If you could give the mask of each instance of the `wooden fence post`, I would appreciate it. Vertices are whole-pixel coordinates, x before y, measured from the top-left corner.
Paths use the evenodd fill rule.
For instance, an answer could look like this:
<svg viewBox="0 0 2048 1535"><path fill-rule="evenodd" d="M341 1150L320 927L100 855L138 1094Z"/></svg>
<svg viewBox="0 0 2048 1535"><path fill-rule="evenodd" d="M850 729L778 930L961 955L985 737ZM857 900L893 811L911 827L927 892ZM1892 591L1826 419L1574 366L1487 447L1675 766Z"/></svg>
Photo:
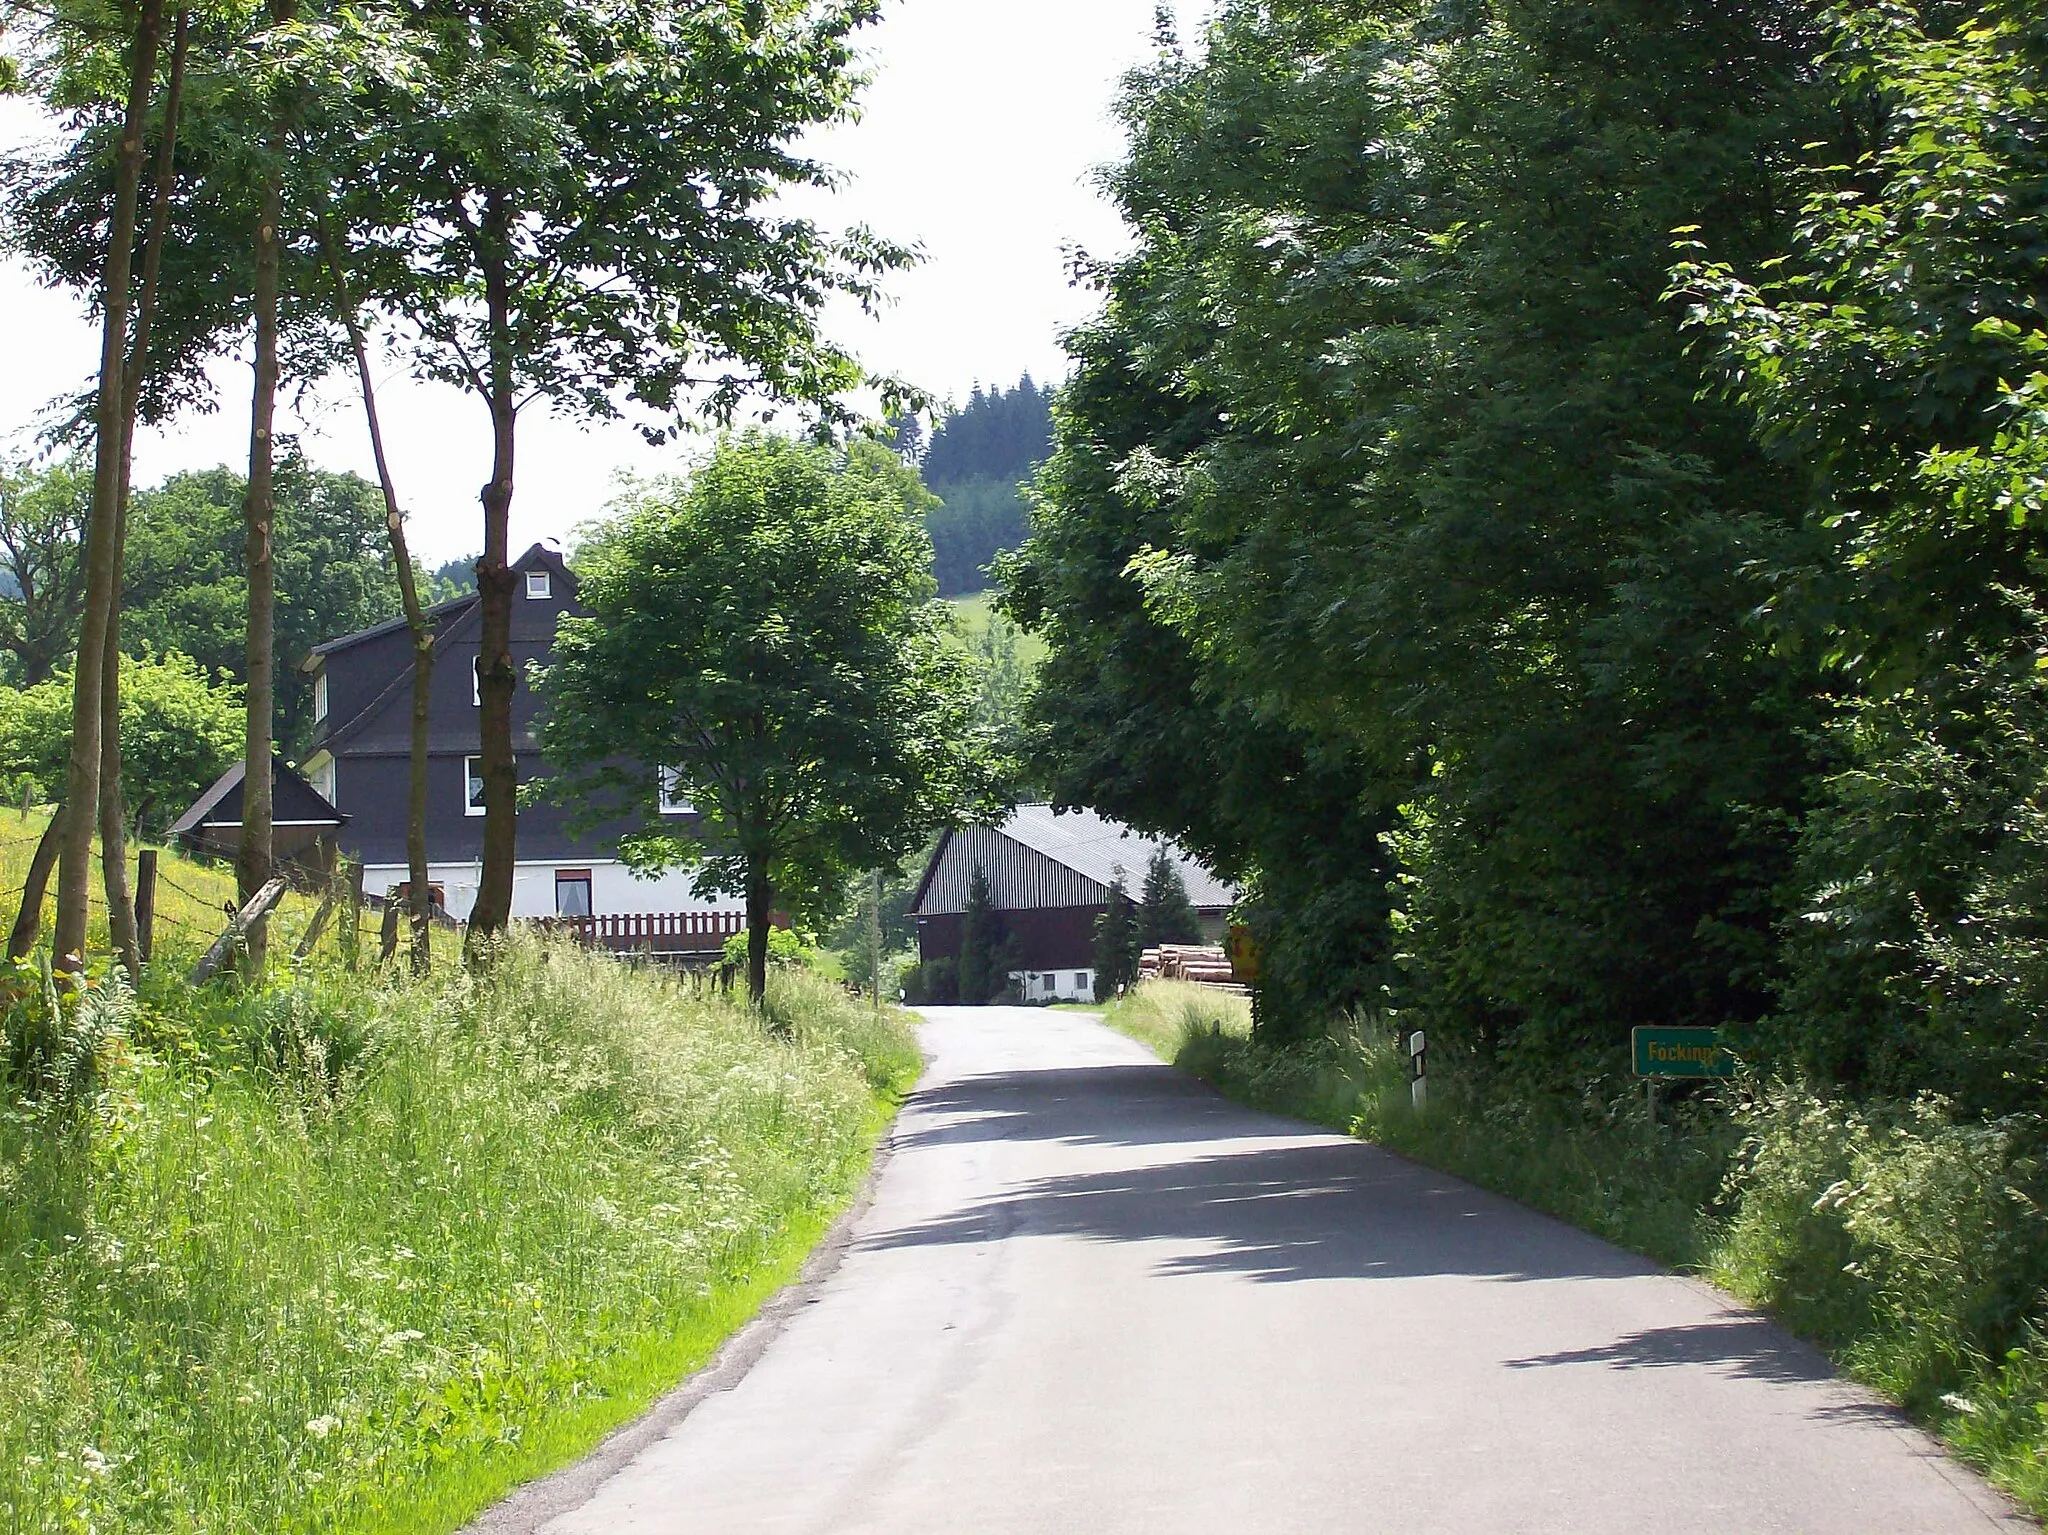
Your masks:
<svg viewBox="0 0 2048 1535"><path fill-rule="evenodd" d="M138 952L143 963L147 964L152 959L159 852L151 847L139 850L135 896L135 917Z"/></svg>
<svg viewBox="0 0 2048 1535"><path fill-rule="evenodd" d="M399 928L399 903L395 896L387 896L384 908L380 936L379 967L390 963L394 957L397 949Z"/></svg>
<svg viewBox="0 0 2048 1535"><path fill-rule="evenodd" d="M251 925L267 916L281 900L287 888L287 880L278 876L262 887L245 907L233 915L226 930L215 942L189 976L188 985L198 986L208 981L232 953Z"/></svg>
<svg viewBox="0 0 2048 1535"><path fill-rule="evenodd" d="M359 970L361 929L361 917L364 895L365 865L359 860L349 860L336 877L347 880L347 888L339 938L342 956L347 969L352 973Z"/></svg>
<svg viewBox="0 0 2048 1535"><path fill-rule="evenodd" d="M340 888L338 879L330 875L324 895L312 919L295 949L295 960L303 961L309 956L324 930L338 903Z"/></svg>

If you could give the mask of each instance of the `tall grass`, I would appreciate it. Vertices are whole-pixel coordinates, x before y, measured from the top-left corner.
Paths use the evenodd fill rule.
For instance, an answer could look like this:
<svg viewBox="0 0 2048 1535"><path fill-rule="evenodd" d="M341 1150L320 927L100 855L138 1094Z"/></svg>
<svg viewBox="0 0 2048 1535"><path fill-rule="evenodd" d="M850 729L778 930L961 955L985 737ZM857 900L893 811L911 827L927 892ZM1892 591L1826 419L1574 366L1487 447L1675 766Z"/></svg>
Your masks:
<svg viewBox="0 0 2048 1535"><path fill-rule="evenodd" d="M1243 1004L1192 988L1148 984L1111 1012L1110 1021L1238 1100L1355 1134L1528 1203L1665 1263L1698 1272L1827 1348L1850 1373L1893 1396L2028 1505L2048 1517L2048 1175L2042 1164L2048 1124L2033 1118L1960 1121L1941 1100L1851 1104L1793 1083L1745 1081L1699 1091L1651 1118L1639 1088L1594 1082L1575 1093L1538 1095L1433 1071L1428 1112L1412 1109L1406 1064L1389 1029L1356 1020L1331 1037L1282 1051L1254 1044Z"/></svg>
<svg viewBox="0 0 2048 1535"><path fill-rule="evenodd" d="M766 1024L739 1003L575 949L519 940L484 978L451 971L420 984L309 972L268 993L196 992L155 980L139 1000L112 988L65 1024L91 1032L92 1081L28 1093L18 1072L0 1105L0 1531L448 1530L518 1481L580 1450L694 1366L797 1261L863 1167L891 1093L909 1085L920 1059L903 1028L800 972L775 975Z"/></svg>

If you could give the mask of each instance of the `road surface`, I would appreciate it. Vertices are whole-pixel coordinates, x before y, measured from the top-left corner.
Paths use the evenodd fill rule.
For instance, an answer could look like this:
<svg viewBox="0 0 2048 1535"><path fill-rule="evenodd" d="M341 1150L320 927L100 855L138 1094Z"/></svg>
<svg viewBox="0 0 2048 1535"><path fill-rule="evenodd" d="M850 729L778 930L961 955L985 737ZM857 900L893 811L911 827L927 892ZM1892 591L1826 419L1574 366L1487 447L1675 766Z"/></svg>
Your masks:
<svg viewBox="0 0 2048 1535"><path fill-rule="evenodd" d="M586 1535L686 1532L938 1532L1691 1531L1951 1532L2036 1529L1886 1406L1834 1377L1821 1357L1721 1296L1530 1211L1361 1144L1232 1106L1088 1018L1026 1009L933 1010L923 1033L932 1066L894 1131L892 1152L834 1270L795 1295L746 1363L620 1446L497 1511L481 1528Z"/></svg>

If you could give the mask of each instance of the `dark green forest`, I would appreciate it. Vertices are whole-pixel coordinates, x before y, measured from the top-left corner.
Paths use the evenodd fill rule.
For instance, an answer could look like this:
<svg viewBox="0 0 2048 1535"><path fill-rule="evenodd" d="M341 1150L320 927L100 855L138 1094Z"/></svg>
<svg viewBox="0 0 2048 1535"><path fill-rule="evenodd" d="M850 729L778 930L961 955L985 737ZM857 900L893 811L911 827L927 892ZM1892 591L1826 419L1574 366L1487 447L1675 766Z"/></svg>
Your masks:
<svg viewBox="0 0 2048 1535"><path fill-rule="evenodd" d="M1177 838L1240 882L1263 968L1247 1047L1205 1034L1182 1059L1254 1100L1372 1134L1720 1281L1789 1321L1931 1421L2039 1509L2048 1508L2040 1430L2048 1396L2048 286L2048 11L2012 0L1840 7L1769 0L1530 0L1328 6L1225 0L1198 51L1166 43L1121 101L1131 149L1107 180L1132 234L1130 254L1089 268L1102 308L1078 331L1027 545L1003 567L1006 609L1050 646L1032 702L1027 758L1053 796ZM1650 1102L1630 1072L1632 1027L1717 1027L1743 1066L1739 1082ZM1426 1032L1432 1088L1427 1117L1409 1113L1402 1040Z"/></svg>
<svg viewBox="0 0 2048 1535"><path fill-rule="evenodd" d="M1411 1009L1447 1051L1548 1081L1617 1068L1632 1024L1738 1024L1753 1056L1861 1090L1940 1091L1987 1112L2048 1100L2037 926L2048 910L2040 784L2048 706L2041 536L2044 145L2034 104L2048 28L2029 8L1935 6L1846 14L1774 3L1301 7L1228 5L1201 60L1169 51L1124 100L1134 147L1111 181L1139 248L1095 272L1106 308L1079 333L1041 520L1007 601L1054 646L1036 706L1038 765L1061 795L1182 838L1249 883L1274 970L1260 1026L1276 1035L1316 1030L1346 1007Z"/></svg>
<svg viewBox="0 0 2048 1535"><path fill-rule="evenodd" d="M990 586L988 568L995 556L1024 542L1029 520L1020 487L1051 454L1051 391L1039 387L1027 373L1013 389L983 392L977 385L965 406L940 416L920 454L909 444L928 485L945 505L927 515L941 595L954 596L981 592Z"/></svg>

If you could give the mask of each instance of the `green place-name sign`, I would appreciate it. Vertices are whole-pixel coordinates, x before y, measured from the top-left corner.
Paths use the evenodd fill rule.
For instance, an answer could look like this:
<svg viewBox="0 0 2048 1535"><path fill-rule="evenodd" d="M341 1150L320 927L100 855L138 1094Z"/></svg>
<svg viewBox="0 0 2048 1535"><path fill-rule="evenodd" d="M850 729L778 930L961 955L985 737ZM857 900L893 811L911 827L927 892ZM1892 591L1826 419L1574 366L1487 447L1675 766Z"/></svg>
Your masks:
<svg viewBox="0 0 2048 1535"><path fill-rule="evenodd" d="M1735 1058L1720 1041L1718 1029L1706 1027L1638 1027L1632 1030L1634 1065L1636 1075L1693 1078L1726 1078L1734 1076Z"/></svg>

